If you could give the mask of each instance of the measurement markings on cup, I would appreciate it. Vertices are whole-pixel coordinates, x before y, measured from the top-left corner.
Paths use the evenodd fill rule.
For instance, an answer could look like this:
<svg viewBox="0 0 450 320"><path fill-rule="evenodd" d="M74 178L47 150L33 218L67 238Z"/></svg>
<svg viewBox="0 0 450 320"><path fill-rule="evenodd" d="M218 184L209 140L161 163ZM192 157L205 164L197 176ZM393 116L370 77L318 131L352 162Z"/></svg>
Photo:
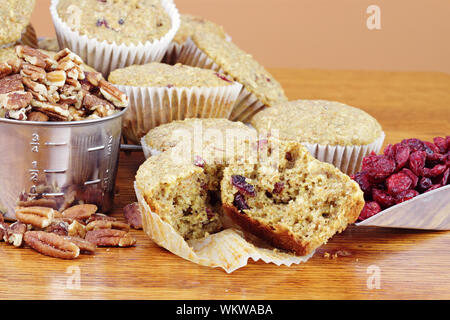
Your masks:
<svg viewBox="0 0 450 320"><path fill-rule="evenodd" d="M57 174L66 173L67 169L42 169L44 170L39 169L39 164L38 160L32 160L31 164L31 168L28 170L30 175L30 180L32 184L29 195L34 198L40 195L37 191L37 184L39 180L39 176L41 172L48 174ZM37 133L32 133L31 142L30 141L31 151L34 154L41 152L40 146L41 148L41 136ZM60 146L64 146L68 144L65 142L44 142L43 145L49 147ZM42 196L47 197L56 197L63 196L65 193L43 193Z"/></svg>

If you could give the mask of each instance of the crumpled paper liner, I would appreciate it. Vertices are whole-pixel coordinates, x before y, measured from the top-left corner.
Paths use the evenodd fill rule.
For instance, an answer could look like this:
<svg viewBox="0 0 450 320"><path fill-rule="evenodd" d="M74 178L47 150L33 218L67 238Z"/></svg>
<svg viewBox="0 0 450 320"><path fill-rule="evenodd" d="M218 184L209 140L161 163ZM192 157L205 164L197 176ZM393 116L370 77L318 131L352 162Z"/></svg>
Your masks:
<svg viewBox="0 0 450 320"><path fill-rule="evenodd" d="M355 174L360 170L363 158L371 153L372 151L378 154L383 144L385 136L383 131L379 138L374 141L373 143L365 145L346 146L332 145L322 145L318 144L302 143L315 158L323 162L331 163L332 164L343 172L349 175Z"/></svg>
<svg viewBox="0 0 450 320"><path fill-rule="evenodd" d="M249 120L258 112L262 110L266 107L253 93L246 89L243 84L242 89L231 114L228 120L245 122ZM206 69L210 69L222 73L226 73L223 69L211 59L200 49L196 45L189 37L182 49L177 61L183 64Z"/></svg>
<svg viewBox="0 0 450 320"><path fill-rule="evenodd" d="M186 118L229 118L235 103L241 91L242 85L235 81L233 84L221 87L150 87L136 87L120 85L116 85L117 88L126 94L129 98L130 104L124 116L123 129L124 136L135 143L139 143L140 139L150 130L160 125L176 120L182 120Z"/></svg>
<svg viewBox="0 0 450 320"><path fill-rule="evenodd" d="M214 267L219 267L230 273L240 268L245 266L250 258L256 261L261 260L267 263L273 263L279 266L284 265L288 266L306 261L313 256L314 252L306 256L301 257L279 251L275 249L258 247L246 240L242 231L233 228L229 228L201 239L186 241L178 234L172 226L165 222L156 214L152 212L135 183L135 190L142 216L144 232L158 245L183 258L190 261L203 266Z"/></svg>
<svg viewBox="0 0 450 320"><path fill-rule="evenodd" d="M85 35L81 35L76 31L70 29L61 19L58 15L56 10L59 0L52 0L50 10L59 43L61 48L68 48L80 56L85 63L102 73L105 78L110 72L118 68L122 68L134 64L143 64L155 61L161 61L169 45L179 28L180 24L180 16L177 9L172 1L166 0L162 0L162 5L170 17L171 21L171 30L160 39L143 43L127 45L125 44L108 43L106 40L101 42L93 38L89 38Z"/></svg>

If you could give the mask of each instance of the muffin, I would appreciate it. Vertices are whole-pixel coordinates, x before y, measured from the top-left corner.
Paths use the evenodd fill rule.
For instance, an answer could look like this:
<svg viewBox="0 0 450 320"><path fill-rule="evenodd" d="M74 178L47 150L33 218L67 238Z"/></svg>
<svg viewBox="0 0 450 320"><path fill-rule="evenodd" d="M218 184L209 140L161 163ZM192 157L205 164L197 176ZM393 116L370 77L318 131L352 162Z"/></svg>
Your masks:
<svg viewBox="0 0 450 320"><path fill-rule="evenodd" d="M106 0L102 1L94 0L53 0L50 8L58 39L61 46L70 48L80 55L87 63L107 76L112 70L135 64L142 64L154 61L160 61L179 27L179 14L172 0L134 0L124 1Z"/></svg>
<svg viewBox="0 0 450 320"><path fill-rule="evenodd" d="M179 62L185 64L204 68L222 72L243 85L243 89L230 117L231 120L246 121L266 106L271 106L278 103L288 101L281 86L273 76L262 66L249 55L232 43L212 33L193 34L192 39L188 39L186 47L182 51L180 55Z"/></svg>
<svg viewBox="0 0 450 320"><path fill-rule="evenodd" d="M35 0L2 0L0 3L0 18L2 22L0 26L0 48L12 47L17 44L24 44L36 48L38 40L37 41L36 33L33 27L29 22L30 22L31 15L35 5Z"/></svg>
<svg viewBox="0 0 450 320"><path fill-rule="evenodd" d="M41 49L49 51L54 51L56 52L60 50L58 42L56 38L46 37L42 37L44 38L39 39L38 44L39 49Z"/></svg>
<svg viewBox="0 0 450 320"><path fill-rule="evenodd" d="M285 103L281 103L260 112L252 118L251 124L258 132L275 135L282 140L297 141L305 145L314 157L322 161L331 163L347 174L353 174L359 170L363 157L372 152L378 153L384 141L384 134L381 127L377 120L362 110L342 103L322 100L298 100Z"/></svg>
<svg viewBox="0 0 450 320"><path fill-rule="evenodd" d="M283 142L273 138L250 143L252 147L249 153L227 158L220 166L212 156L206 155L204 161L193 160L178 151L186 145L177 144L166 151L148 158L136 173L135 189L142 215L144 230L156 243L186 259L205 265L211 265L212 256L221 256L226 269L242 257L248 260L249 247L265 248L265 253L273 257L281 254L292 259L294 254L308 259L317 247L324 243L337 232L342 231L350 223L355 221L364 204L362 192L356 183L331 165L315 160L302 145L296 142ZM239 246L233 245L235 237L240 237ZM267 257L266 262L274 261Z"/></svg>
<svg viewBox="0 0 450 320"><path fill-rule="evenodd" d="M180 146L184 153L194 160L194 156L202 156L203 151L208 151L214 148L219 152L222 152L229 157L233 155L236 146L242 146L244 142L256 141L256 131L240 122L235 122L225 119L202 119L192 118L188 119L175 121L157 127L149 131L142 139L141 143L147 156L158 154Z"/></svg>
<svg viewBox="0 0 450 320"><path fill-rule="evenodd" d="M11 46L20 41L23 36L28 36L27 32L33 33L34 29L31 26L27 29L35 4L35 0L2 0L0 3L0 18L2 22L0 29L0 47ZM36 37L34 33L34 40Z"/></svg>
<svg viewBox="0 0 450 320"><path fill-rule="evenodd" d="M156 156L150 157L139 169L136 176L136 184L143 194L146 202L154 213L158 214L161 219L169 224L186 240L202 238L211 233L216 233L222 229L222 225L216 205L208 191L204 186L210 184L214 176L207 176L203 168L183 159L172 156L171 151Z"/></svg>
<svg viewBox="0 0 450 320"><path fill-rule="evenodd" d="M201 34L201 33L210 32L216 34L220 37L224 39L230 40L230 36L227 36L222 26L216 24L206 19L201 17L188 14L180 14L180 27L178 31L168 49L162 61L169 64L176 64L180 53L184 46L187 40L192 37L194 33Z"/></svg>
<svg viewBox="0 0 450 320"><path fill-rule="evenodd" d="M292 251L301 256L311 253L318 247L328 241L335 233L343 231L350 224L355 222L364 204L363 194L358 185L347 176L331 165L314 159L302 145L296 142L279 142L270 138L267 147L260 151L259 158L264 160L253 163L235 163L228 166L224 171L221 186L222 203L226 213L231 219L245 230L266 240L274 246L288 251Z"/></svg>
<svg viewBox="0 0 450 320"><path fill-rule="evenodd" d="M217 72L178 64L174 66L161 63L155 62L143 65L135 65L113 71L108 79L122 91L126 92L130 99L130 107L124 118L124 135L132 142L139 143L141 138L151 129L165 123L186 118L228 118L236 101L242 86L238 83Z"/></svg>

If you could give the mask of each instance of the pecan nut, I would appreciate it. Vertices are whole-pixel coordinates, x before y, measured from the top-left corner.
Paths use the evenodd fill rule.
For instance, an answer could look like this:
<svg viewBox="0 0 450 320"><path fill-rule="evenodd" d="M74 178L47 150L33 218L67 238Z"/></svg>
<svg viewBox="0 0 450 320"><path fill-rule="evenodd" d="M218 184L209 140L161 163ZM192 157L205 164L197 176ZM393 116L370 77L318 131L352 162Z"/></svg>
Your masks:
<svg viewBox="0 0 450 320"><path fill-rule="evenodd" d="M128 99L127 95L118 89L110 83L103 79L99 80L99 85L100 91L105 99L109 101L114 105L117 107L123 108L128 106Z"/></svg>
<svg viewBox="0 0 450 320"><path fill-rule="evenodd" d="M114 229L126 231L129 231L130 227L129 224L118 221L102 220L96 220L91 222L86 225L86 230L88 231L102 229Z"/></svg>
<svg viewBox="0 0 450 320"><path fill-rule="evenodd" d="M41 228L45 228L49 226L52 222L55 215L55 210L51 208L47 207L19 207L15 209L15 214L18 221L28 224L30 224L35 227Z"/></svg>
<svg viewBox="0 0 450 320"><path fill-rule="evenodd" d="M57 205L55 200L53 199L42 198L40 199L34 199L19 201L17 204L18 207L47 207L52 208L56 210L57 209Z"/></svg>
<svg viewBox="0 0 450 320"><path fill-rule="evenodd" d="M92 204L82 204L80 205L76 205L71 207L67 209L62 212L63 217L67 218L71 218L81 220L87 219L97 211L97 206Z"/></svg>
<svg viewBox="0 0 450 320"><path fill-rule="evenodd" d="M16 247L20 247L22 244L24 235L27 230L27 225L21 222L16 222L12 224L6 229L6 234L4 240L9 243Z"/></svg>
<svg viewBox="0 0 450 320"><path fill-rule="evenodd" d="M54 221L50 226L45 229L45 231L49 233L54 233L63 236L67 236L69 232L69 225L67 222L63 221Z"/></svg>
<svg viewBox="0 0 450 320"><path fill-rule="evenodd" d="M72 220L74 221L69 225L68 230L68 235L71 236L77 237L84 238L86 234L86 227L82 224L76 220Z"/></svg>
<svg viewBox="0 0 450 320"><path fill-rule="evenodd" d="M29 121L46 122L49 120L49 117L43 113L42 112L34 111L33 111L28 114L28 119Z"/></svg>
<svg viewBox="0 0 450 320"><path fill-rule="evenodd" d="M24 238L25 243L32 248L42 254L53 257L57 258L66 259L73 259L78 257L80 252L80 248L76 245L62 236L58 235L54 233L49 233L41 231L29 231L25 233Z"/></svg>
<svg viewBox="0 0 450 320"><path fill-rule="evenodd" d="M143 227L142 222L142 218L139 206L137 202L136 202L129 204L123 208L123 213L125 218L127 222L132 228L137 229L142 229Z"/></svg>
<svg viewBox="0 0 450 320"><path fill-rule="evenodd" d="M128 247L132 246L136 243L136 239L129 233L125 231L121 230L113 229L99 229L95 230L87 231L85 239L90 242L98 246L115 247Z"/></svg>
<svg viewBox="0 0 450 320"><path fill-rule="evenodd" d="M87 225L88 224L93 221L103 220L112 221L117 221L117 219L111 216L108 216L104 214L100 213L96 213L92 215L85 221Z"/></svg>
<svg viewBox="0 0 450 320"><path fill-rule="evenodd" d="M79 247L80 251L80 252L89 253L94 253L96 250L96 245L84 239L78 237L66 236L65 239L73 243Z"/></svg>

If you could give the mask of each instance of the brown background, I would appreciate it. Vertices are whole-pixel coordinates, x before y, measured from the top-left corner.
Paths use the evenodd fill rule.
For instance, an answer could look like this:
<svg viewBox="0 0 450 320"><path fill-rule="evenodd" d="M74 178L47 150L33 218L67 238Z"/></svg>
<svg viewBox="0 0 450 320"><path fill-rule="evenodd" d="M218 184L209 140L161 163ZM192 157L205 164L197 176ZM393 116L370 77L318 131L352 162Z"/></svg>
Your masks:
<svg viewBox="0 0 450 320"><path fill-rule="evenodd" d="M450 21L448 17L450 6L450 0L286 0L174 0L181 13L191 13L206 17L224 26L226 31L232 36L233 41L267 67L353 69L368 69L414 71L441 71L450 73ZM55 35L48 9L50 0L38 0L32 20L40 36ZM369 30L366 25L366 21L369 16L366 12L368 5L377 4L381 10L381 30Z"/></svg>

